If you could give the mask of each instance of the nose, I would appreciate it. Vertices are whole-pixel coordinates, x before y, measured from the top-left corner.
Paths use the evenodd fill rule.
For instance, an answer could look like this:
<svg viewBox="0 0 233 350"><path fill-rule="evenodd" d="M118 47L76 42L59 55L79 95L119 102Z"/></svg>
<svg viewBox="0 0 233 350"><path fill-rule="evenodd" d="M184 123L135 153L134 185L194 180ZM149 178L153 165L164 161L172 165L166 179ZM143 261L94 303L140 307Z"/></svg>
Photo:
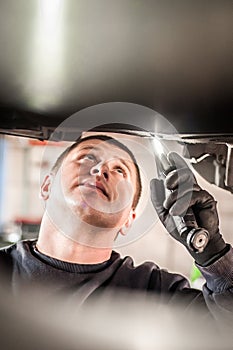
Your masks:
<svg viewBox="0 0 233 350"><path fill-rule="evenodd" d="M91 175L95 176L99 175L100 177L101 175L106 179L108 179L109 175L108 174L108 170L104 162L99 162L99 163L95 165L91 168L90 173Z"/></svg>

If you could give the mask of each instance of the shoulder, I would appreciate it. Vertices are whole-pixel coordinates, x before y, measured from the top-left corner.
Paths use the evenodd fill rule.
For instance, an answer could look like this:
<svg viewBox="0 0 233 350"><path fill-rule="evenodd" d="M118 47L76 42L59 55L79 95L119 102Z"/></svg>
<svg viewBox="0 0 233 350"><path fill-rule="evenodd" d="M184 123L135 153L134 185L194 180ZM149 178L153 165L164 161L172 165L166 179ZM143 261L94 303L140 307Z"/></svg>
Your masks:
<svg viewBox="0 0 233 350"><path fill-rule="evenodd" d="M12 244L12 245L7 246L0 249L0 273L1 277L5 277L10 273L11 275L13 268L13 257L12 253L16 248L16 244Z"/></svg>
<svg viewBox="0 0 233 350"><path fill-rule="evenodd" d="M13 244L0 248L0 260L2 261L5 259L9 259L14 257L12 256L23 254L23 252L31 250L30 249L30 247L37 241L34 239L30 240L23 240Z"/></svg>
<svg viewBox="0 0 233 350"><path fill-rule="evenodd" d="M167 292L172 291L178 290L182 290L186 288L190 288L190 285L187 279L182 275L178 273L172 273L168 271L164 268L160 268L155 262L151 261L145 261L136 265L132 257L128 256L121 258L118 253L118 260L122 263L120 263L118 268L117 275L131 281L134 281L135 284L139 284L145 287L150 290L158 290Z"/></svg>
<svg viewBox="0 0 233 350"><path fill-rule="evenodd" d="M120 264L120 268L123 269L130 270L128 271L134 272L145 271L160 270L159 266L154 262L150 261L146 261L136 264L133 258L133 257L127 255L122 257L118 252L114 251L112 253L112 258L114 261L118 261Z"/></svg>
<svg viewBox="0 0 233 350"><path fill-rule="evenodd" d="M9 257L11 255L12 251L16 249L16 244L17 243L13 244L3 247L0 248L0 259L1 261L5 258Z"/></svg>

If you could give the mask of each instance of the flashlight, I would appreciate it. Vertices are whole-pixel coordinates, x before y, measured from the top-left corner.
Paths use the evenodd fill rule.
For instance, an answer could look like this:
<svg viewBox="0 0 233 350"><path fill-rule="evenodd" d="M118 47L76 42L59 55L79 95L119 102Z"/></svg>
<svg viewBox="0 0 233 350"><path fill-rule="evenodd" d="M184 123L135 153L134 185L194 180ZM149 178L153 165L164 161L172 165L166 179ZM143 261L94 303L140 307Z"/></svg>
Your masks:
<svg viewBox="0 0 233 350"><path fill-rule="evenodd" d="M202 253L204 250L209 240L209 234L207 230L203 228L198 227L196 221L195 216L191 207L187 211L184 216L172 216L175 225L181 237L185 239L188 247L193 251L197 253ZM160 140L154 137L153 141L154 145L155 160L156 160L158 174L161 179L165 179L168 173L173 170L176 169L175 165L171 164L167 157L167 154Z"/></svg>

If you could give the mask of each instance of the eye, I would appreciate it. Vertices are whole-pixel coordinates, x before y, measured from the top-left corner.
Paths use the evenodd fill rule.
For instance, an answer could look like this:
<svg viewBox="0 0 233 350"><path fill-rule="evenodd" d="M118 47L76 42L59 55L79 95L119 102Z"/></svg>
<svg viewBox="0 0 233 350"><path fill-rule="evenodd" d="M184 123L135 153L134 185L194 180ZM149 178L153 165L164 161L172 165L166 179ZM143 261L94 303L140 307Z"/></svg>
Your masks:
<svg viewBox="0 0 233 350"><path fill-rule="evenodd" d="M91 161L92 162L96 160L95 156L92 154L88 154L90 153L86 154L81 158L84 160Z"/></svg>
<svg viewBox="0 0 233 350"><path fill-rule="evenodd" d="M80 155L78 159L78 161L81 165L82 164L88 165L89 163L92 164L95 162L96 162L96 158L94 154L90 153L85 153L81 155Z"/></svg>
<svg viewBox="0 0 233 350"><path fill-rule="evenodd" d="M114 170L118 173L124 176L125 176L126 173L124 169L123 168L118 166L119 167L115 167Z"/></svg>

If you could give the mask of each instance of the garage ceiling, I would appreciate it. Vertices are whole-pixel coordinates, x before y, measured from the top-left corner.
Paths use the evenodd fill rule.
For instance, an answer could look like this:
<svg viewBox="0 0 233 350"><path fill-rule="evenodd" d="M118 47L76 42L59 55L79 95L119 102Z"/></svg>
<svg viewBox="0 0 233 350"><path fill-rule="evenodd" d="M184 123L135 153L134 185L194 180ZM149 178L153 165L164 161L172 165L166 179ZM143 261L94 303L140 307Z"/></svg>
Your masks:
<svg viewBox="0 0 233 350"><path fill-rule="evenodd" d="M25 131L29 136L43 139L47 138L46 130L55 128L65 119L74 113L92 105L109 102L131 102L152 108L167 118L181 134L233 134L232 95L233 30L232 1L210 1L102 0L0 0L0 126L1 132L24 135Z"/></svg>

